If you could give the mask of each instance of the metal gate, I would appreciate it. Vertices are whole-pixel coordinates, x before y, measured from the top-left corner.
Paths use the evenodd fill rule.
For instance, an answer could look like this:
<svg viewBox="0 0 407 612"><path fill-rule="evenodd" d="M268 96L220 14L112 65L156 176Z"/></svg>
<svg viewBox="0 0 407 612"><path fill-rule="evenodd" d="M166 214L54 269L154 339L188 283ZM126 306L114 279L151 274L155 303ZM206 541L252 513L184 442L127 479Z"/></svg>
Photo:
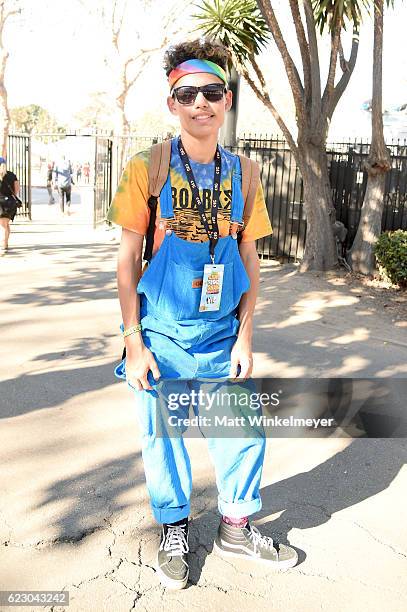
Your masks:
<svg viewBox="0 0 407 612"><path fill-rule="evenodd" d="M20 184L20 197L23 203L22 207L17 209L16 217L26 217L31 220L31 137L28 135L17 135L13 134L8 136L7 147L7 169L14 173L17 177Z"/></svg>
<svg viewBox="0 0 407 612"><path fill-rule="evenodd" d="M96 136L95 147L95 172L94 195L94 226L104 222L112 197L112 153L113 143L112 138Z"/></svg>

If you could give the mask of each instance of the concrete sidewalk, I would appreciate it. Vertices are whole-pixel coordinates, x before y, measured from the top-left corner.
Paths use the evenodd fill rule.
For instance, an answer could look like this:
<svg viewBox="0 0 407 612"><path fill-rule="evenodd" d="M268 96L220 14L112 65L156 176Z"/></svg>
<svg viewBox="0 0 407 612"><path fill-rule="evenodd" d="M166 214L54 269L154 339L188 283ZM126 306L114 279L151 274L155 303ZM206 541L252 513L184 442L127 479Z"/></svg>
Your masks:
<svg viewBox="0 0 407 612"><path fill-rule="evenodd" d="M255 520L264 535L275 535L297 548L300 561L296 568L284 573L270 573L261 567L219 559L211 550L218 522L217 493L204 439L187 439L194 475L191 534L191 581L185 592L172 593L160 587L154 571L154 553L159 533L150 513L144 481L135 409L126 385L116 381L112 371L123 346L119 334L120 314L115 285L116 230L93 230L85 223L54 219L52 223L14 224L10 254L0 259L1 288L0 457L2 468L2 494L0 498L0 589L66 589L70 591L69 612L196 609L201 610L285 610L302 611L405 610L407 605L407 534L404 528L407 447L406 440L329 439L275 439L268 442L262 485L263 508ZM344 274L298 274L296 266L281 266L272 262L262 265L261 293L256 312L255 375L275 377L379 376L405 377L407 370L407 333L404 295L365 287Z"/></svg>

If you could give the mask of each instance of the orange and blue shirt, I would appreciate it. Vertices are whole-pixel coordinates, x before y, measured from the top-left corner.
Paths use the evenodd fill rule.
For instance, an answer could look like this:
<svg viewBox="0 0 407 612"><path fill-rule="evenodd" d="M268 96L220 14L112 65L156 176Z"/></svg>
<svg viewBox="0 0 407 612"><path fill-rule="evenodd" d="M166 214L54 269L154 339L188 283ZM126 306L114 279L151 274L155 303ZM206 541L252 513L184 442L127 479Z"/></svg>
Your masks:
<svg viewBox="0 0 407 612"><path fill-rule="evenodd" d="M107 216L109 221L142 235L146 235L150 213L147 202L149 197L148 180L148 168L150 157L150 149L136 154L130 159L125 168ZM182 162L177 149L177 140L173 138L170 167L170 175L174 218L171 222L171 227L180 238L190 241L205 242L208 238L193 200L191 191ZM232 194L232 173L237 156L220 147L222 165L220 198L218 212L219 235L222 237L230 234L230 218ZM252 214L242 236L242 242L249 242L266 236L272 233L272 229L264 198L262 186L259 181ZM214 171L214 162L203 164L190 160L194 175L207 216L210 214ZM153 253L158 249L165 235L165 230L159 227L160 207L158 202L156 227Z"/></svg>

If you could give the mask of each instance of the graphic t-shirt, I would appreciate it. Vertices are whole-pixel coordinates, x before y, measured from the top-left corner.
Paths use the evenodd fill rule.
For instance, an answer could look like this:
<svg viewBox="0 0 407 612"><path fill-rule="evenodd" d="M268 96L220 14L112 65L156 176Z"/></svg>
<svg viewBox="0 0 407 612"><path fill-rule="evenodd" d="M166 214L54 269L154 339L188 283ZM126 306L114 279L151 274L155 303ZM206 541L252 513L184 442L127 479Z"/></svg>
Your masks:
<svg viewBox="0 0 407 612"><path fill-rule="evenodd" d="M142 235L146 235L149 219L148 194L148 169L150 149L137 154L130 159L124 171L107 216L108 220L112 222ZM172 191L172 201L175 218L171 222L170 226L180 238L191 241L202 242L209 240L193 200L191 191L177 147L177 139L173 139L170 166L170 176ZM218 219L219 233L221 237L229 235L232 194L232 172L235 162L236 156L220 147L222 165L220 199L218 211ZM259 182L252 214L243 234L242 242L252 241L273 233L264 199L262 187ZM208 219L210 215L214 170L214 161L206 165L190 160L193 172ZM160 207L158 203L156 227L153 252L155 252L164 238L165 230L159 229Z"/></svg>

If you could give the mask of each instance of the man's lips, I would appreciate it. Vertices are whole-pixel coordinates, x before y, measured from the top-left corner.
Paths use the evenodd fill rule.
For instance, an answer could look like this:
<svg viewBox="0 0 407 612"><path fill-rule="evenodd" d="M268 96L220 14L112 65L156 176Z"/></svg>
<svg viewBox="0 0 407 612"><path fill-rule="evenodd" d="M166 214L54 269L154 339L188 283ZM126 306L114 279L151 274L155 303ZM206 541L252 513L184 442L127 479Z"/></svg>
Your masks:
<svg viewBox="0 0 407 612"><path fill-rule="evenodd" d="M200 121L204 121L210 119L215 116L212 114L208 115L198 115L191 117L195 120Z"/></svg>

